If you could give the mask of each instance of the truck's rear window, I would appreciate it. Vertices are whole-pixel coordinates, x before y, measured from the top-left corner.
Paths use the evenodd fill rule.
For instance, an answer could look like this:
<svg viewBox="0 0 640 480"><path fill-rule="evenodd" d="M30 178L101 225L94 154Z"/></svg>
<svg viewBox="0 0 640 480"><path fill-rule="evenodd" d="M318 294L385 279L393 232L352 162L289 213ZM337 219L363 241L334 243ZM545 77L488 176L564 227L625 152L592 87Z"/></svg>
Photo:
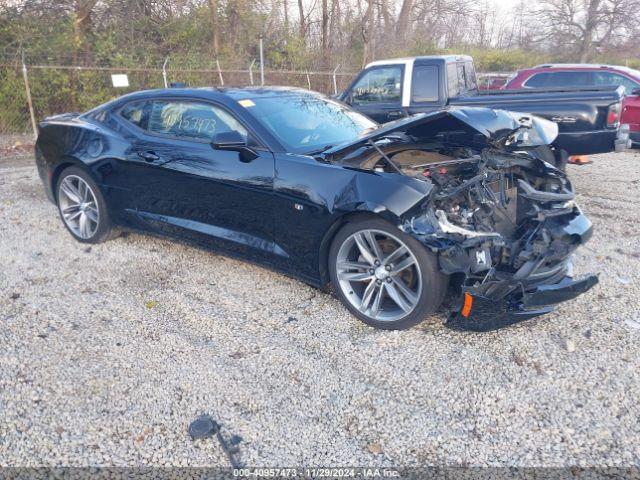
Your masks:
<svg viewBox="0 0 640 480"><path fill-rule="evenodd" d="M423 66L416 66L413 71L412 88L412 103L436 102L439 98L439 82L438 67L434 65L427 65Z"/></svg>

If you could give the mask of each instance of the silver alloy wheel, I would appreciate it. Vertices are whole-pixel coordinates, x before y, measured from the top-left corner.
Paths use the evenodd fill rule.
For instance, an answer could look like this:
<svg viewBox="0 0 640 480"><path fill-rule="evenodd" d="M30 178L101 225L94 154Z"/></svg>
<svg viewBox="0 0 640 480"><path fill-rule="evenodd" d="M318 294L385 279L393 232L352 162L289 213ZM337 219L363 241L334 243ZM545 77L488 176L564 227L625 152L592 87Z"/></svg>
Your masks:
<svg viewBox="0 0 640 480"><path fill-rule="evenodd" d="M408 247L398 238L384 231L371 229L365 229L357 232L348 237L340 247L336 260L336 274L342 292L353 306L365 315L377 321L396 321L410 314L418 304L422 291L422 277L419 265L415 257Z"/></svg>
<svg viewBox="0 0 640 480"><path fill-rule="evenodd" d="M64 221L67 226L74 234L83 239L89 239L96 233L99 223L99 210L95 195L85 180L78 176L74 175L68 175L60 183L58 194L58 203Z"/></svg>

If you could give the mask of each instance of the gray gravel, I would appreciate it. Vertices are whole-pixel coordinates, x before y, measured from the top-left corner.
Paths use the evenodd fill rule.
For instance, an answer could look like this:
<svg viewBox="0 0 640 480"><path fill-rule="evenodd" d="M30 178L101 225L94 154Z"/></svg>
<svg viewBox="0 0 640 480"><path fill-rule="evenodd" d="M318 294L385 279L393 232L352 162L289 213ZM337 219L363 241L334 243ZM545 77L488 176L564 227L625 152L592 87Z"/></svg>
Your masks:
<svg viewBox="0 0 640 480"><path fill-rule="evenodd" d="M478 334L448 330L439 315L406 332L376 331L360 323L334 298L297 281L259 267L169 241L133 234L90 248L73 241L58 218L55 207L46 200L31 159L0 162L0 465L22 466L89 465L228 465L219 447L212 442L192 442L186 433L189 422L202 412L209 412L223 424L225 435L241 435L241 461L248 465L388 465L601 466L640 465L640 429L638 401L640 394L640 154L596 156L592 165L569 168L582 205L598 228L591 242L577 254L577 272L600 271L601 284L578 300L564 305L548 316L497 332Z"/></svg>

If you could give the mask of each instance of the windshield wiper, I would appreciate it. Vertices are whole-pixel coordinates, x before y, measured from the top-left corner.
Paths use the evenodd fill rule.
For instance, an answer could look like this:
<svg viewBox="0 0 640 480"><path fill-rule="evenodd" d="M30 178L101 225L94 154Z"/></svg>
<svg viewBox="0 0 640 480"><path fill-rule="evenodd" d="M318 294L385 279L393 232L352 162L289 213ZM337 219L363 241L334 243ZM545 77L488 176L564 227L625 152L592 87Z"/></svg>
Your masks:
<svg viewBox="0 0 640 480"><path fill-rule="evenodd" d="M305 153L305 155L314 156L312 155L317 155L323 153L328 150L334 147L334 145L328 144L330 145L326 145L318 149Z"/></svg>

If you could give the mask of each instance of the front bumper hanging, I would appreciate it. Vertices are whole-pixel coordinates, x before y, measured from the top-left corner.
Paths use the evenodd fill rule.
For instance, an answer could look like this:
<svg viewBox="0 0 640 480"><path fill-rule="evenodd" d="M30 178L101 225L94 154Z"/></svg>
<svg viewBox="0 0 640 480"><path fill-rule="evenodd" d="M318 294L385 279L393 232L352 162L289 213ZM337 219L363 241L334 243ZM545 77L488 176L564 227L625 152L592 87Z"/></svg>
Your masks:
<svg viewBox="0 0 640 480"><path fill-rule="evenodd" d="M573 299L589 290L598 283L598 277L594 275L588 275L579 279L575 280L570 277L565 277L557 283L540 285L531 290L522 291L518 282L514 282L511 286L513 291L501 299L492 298L483 294L486 288L470 287L463 287L461 296L453 306L446 325L458 329L477 331L487 331L496 329L551 312L558 303Z"/></svg>

